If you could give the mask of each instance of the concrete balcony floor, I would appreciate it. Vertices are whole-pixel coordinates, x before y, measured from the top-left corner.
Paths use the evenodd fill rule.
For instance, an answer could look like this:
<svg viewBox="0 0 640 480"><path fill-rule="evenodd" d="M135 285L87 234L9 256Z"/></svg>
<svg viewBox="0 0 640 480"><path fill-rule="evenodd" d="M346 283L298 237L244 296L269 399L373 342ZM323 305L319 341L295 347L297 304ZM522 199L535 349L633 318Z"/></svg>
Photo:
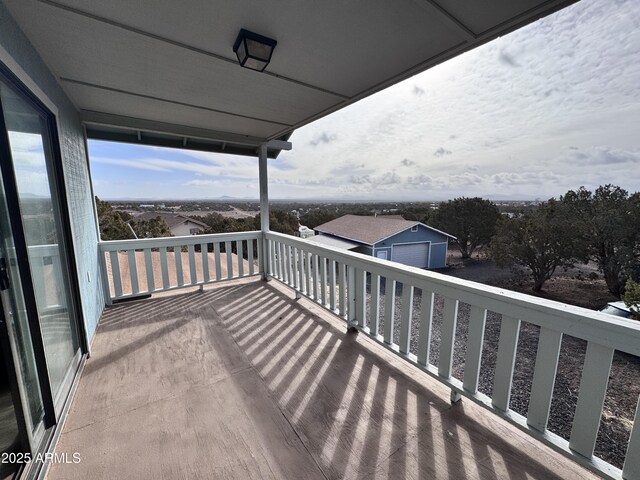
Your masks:
<svg viewBox="0 0 640 480"><path fill-rule="evenodd" d="M449 404L449 390L361 335L347 334L345 324L306 300L293 301L293 293L278 283L252 282L116 305L105 310L56 452L81 455L80 464L53 464L48 474L49 480L130 478L141 479L337 479L402 478L447 479L588 479L597 477L469 401Z"/></svg>

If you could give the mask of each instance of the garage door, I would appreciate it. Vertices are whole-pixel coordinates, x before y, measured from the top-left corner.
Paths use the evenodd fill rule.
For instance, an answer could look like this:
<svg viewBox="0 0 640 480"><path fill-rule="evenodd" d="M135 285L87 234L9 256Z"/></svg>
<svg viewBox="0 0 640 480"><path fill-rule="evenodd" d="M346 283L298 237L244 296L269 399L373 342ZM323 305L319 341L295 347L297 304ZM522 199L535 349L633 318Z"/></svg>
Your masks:
<svg viewBox="0 0 640 480"><path fill-rule="evenodd" d="M429 242L422 243L401 245L394 245L392 252L392 260L403 264L422 268L426 268L428 266L429 254Z"/></svg>

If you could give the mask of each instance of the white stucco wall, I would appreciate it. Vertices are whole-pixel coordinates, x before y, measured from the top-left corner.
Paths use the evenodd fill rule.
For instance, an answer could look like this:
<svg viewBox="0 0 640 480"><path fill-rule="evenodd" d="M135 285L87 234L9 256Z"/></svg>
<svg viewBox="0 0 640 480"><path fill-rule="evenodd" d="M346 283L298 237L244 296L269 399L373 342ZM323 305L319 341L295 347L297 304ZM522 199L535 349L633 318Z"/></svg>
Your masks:
<svg viewBox="0 0 640 480"><path fill-rule="evenodd" d="M98 261L97 245L98 239L95 224L88 166L82 127L76 110L54 77L9 13L3 3L0 2L0 60L46 105L56 114L59 134L67 199L69 206L74 249L81 297L81 308L89 340L93 337L100 316L105 304L104 295Z"/></svg>
<svg viewBox="0 0 640 480"><path fill-rule="evenodd" d="M199 225L189 221L185 222L185 223L175 226L171 228L171 232L173 236L184 236L191 235L190 229L194 228L199 228L200 232L204 231L203 227Z"/></svg>

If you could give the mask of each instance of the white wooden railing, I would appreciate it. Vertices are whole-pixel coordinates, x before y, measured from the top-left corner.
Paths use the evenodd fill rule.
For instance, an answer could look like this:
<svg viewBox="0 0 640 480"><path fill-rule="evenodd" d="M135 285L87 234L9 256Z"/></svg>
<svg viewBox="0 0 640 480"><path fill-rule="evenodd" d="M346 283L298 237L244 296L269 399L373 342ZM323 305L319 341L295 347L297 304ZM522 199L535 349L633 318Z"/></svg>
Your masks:
<svg viewBox="0 0 640 480"><path fill-rule="evenodd" d="M109 241L99 242L99 251L102 262L103 282L107 289L107 298L111 301L129 298L188 287L197 286L251 276L259 274L258 262L260 253L261 233L253 231L237 233Z"/></svg>
<svg viewBox="0 0 640 480"><path fill-rule="evenodd" d="M452 400L464 396L490 410L551 447L608 478L640 479L640 409L637 409L623 469L619 469L593 455L601 418L614 350L640 356L640 322L614 318L609 315L459 279L333 248L321 246L289 236L271 232L264 236L268 253L267 273L338 316L388 349L452 389ZM585 340L587 347L577 404L569 442L549 431L547 427L562 337L566 334ZM527 417L509 409L515 359L521 321L541 327ZM487 310L502 315L492 397L478 391L478 386ZM453 356L459 302L470 304L469 326L463 380L452 377ZM434 365L429 360L435 295L445 297L438 364ZM401 313L397 319L395 312L396 284L402 284ZM416 289L421 291L420 313L412 311ZM380 312L382 280L385 284L384 312ZM399 335L394 335L394 324L399 320ZM419 321L418 329L412 329L411 321ZM412 343L417 346L415 355L409 350ZM370 297L366 295L367 281L370 286ZM417 331L417 338L412 338L412 331Z"/></svg>
<svg viewBox="0 0 640 480"><path fill-rule="evenodd" d="M279 233L243 232L239 233L100 242L99 247L108 299L116 300L261 274L261 255L266 251L266 273L322 306L400 357L451 388L453 401L463 396L488 409L549 446L606 477L618 479L640 479L640 407L636 411L623 470L619 469L593 455L602 413L614 350L640 356L640 322L615 318L605 314L446 276L334 248L322 246ZM563 334L585 340L587 345L577 404L569 440L565 440L547 429L560 348ZM526 417L509 409L514 367L521 321L541 327L528 409ZM478 390L487 311L501 314L501 323L493 389L490 397ZM470 305L470 311L463 380L452 377L458 308L461 302ZM436 295L445 298L437 364L430 363L430 347ZM402 285L400 315L395 312L396 286ZM419 312L413 312L414 297L420 291Z"/></svg>

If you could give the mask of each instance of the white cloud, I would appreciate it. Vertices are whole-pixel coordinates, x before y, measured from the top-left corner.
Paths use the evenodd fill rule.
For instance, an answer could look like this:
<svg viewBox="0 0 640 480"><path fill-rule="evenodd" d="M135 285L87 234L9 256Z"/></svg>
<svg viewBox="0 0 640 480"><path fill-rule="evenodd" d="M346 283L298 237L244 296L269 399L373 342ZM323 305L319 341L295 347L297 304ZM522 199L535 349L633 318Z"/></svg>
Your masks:
<svg viewBox="0 0 640 480"><path fill-rule="evenodd" d="M135 169L150 170L168 172L170 171L170 169L142 161L129 159L110 158L100 157L92 157L91 160L92 162L105 164L110 165L115 165L127 167Z"/></svg>

